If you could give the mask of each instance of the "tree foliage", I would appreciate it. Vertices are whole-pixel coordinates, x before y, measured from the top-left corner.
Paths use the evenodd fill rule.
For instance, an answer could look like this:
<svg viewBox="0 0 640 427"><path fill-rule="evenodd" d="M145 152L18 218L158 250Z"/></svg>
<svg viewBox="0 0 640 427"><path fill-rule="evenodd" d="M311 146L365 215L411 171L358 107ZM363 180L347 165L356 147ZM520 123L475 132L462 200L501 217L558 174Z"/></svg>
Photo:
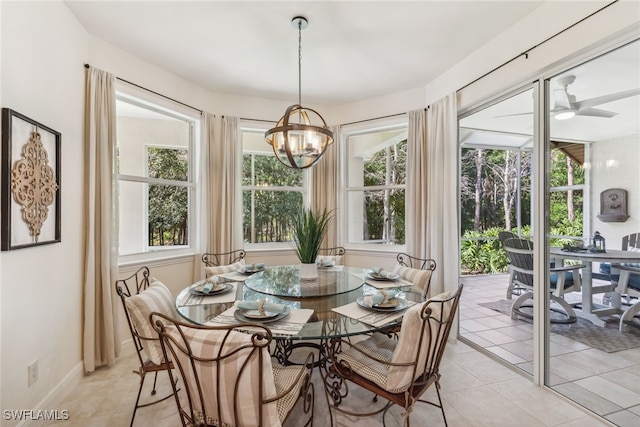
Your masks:
<svg viewBox="0 0 640 427"><path fill-rule="evenodd" d="M364 240L377 240L399 244L405 244L405 188L392 188L390 189L364 192L364 225L363 234ZM375 153L364 164L364 186L406 185L406 177L407 140L404 140Z"/></svg>
<svg viewBox="0 0 640 427"><path fill-rule="evenodd" d="M148 246L188 245L188 188L173 185L150 184L148 188ZM148 173L150 178L164 179L178 181L188 181L188 150L157 147L148 147Z"/></svg>
<svg viewBox="0 0 640 427"><path fill-rule="evenodd" d="M244 241L250 243L279 242L293 241L293 232L292 219L301 212L303 207L302 186L302 172L287 167L281 164L274 156L265 155L244 154L243 159L243 186L253 188L243 191L243 231Z"/></svg>
<svg viewBox="0 0 640 427"><path fill-rule="evenodd" d="M531 153L521 152L518 160L518 153L513 151L478 149L463 149L461 159L461 178L460 183L461 205L461 234L463 238L461 250L462 272L475 274L506 272L507 260L497 238L498 231L509 230L517 233L517 212L520 212L521 231L526 237L529 233L531 217ZM560 150L552 150L550 161L550 187L565 187L560 191L550 191L550 226L552 235L567 236L582 236L582 209L583 198L582 191L567 189L570 185L579 185L584 183L584 171ZM518 181L520 181L520 207L516 210Z"/></svg>

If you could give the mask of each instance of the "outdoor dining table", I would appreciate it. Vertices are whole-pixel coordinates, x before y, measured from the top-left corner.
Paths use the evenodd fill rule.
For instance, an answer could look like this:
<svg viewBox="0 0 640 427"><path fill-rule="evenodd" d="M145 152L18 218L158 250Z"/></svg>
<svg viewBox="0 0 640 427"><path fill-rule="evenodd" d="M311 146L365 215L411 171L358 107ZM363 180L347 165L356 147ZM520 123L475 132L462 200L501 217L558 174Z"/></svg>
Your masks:
<svg viewBox="0 0 640 427"><path fill-rule="evenodd" d="M286 305L292 313L306 311L312 314L300 325L293 325L285 319L266 324L272 331L276 347L271 353L282 363L288 363L292 351L299 346L309 346L318 349L321 363L325 354L326 344L332 339L341 338L387 330L399 325L407 308L424 299L422 294L410 290L411 284L402 280L371 280L367 278L368 269L344 266L338 266L318 269L318 278L314 280L301 280L299 265L266 267L253 275L236 272L220 275L235 285L235 293L226 297L206 296L199 298L192 298L189 286L181 291L176 298L176 307L181 316L193 323L201 325L241 321L231 318L235 301L264 301ZM405 303L397 309L374 311L361 306L356 302L365 295L378 293L378 288L402 291L398 295Z"/></svg>
<svg viewBox="0 0 640 427"><path fill-rule="evenodd" d="M614 264L619 263L633 263L640 262L640 253L636 252L611 249L606 249L606 252L592 252L587 249L581 250L576 252L572 251L566 251L559 247L550 247L550 257L562 262L566 259L577 260L581 261L585 266L582 270L582 290L581 306L575 310L577 316L589 320L595 325L604 327L606 322L601 318L604 316L616 315L622 313L621 304L620 291L615 284L610 284L594 286L592 279L592 262L605 262ZM594 302L593 297L598 294L606 293L608 292L614 292L614 298L612 298L611 305L605 305Z"/></svg>

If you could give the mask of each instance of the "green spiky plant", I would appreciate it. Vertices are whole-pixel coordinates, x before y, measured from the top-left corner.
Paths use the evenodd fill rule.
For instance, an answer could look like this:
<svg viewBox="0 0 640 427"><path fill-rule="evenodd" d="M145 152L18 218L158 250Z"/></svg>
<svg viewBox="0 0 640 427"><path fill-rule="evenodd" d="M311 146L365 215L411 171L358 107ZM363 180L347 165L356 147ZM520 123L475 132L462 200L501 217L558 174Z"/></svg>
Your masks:
<svg viewBox="0 0 640 427"><path fill-rule="evenodd" d="M310 209L303 209L293 220L294 242L294 249L301 263L315 263L317 257L324 237L326 233L328 225L332 218L331 214L326 209L321 212L315 212Z"/></svg>

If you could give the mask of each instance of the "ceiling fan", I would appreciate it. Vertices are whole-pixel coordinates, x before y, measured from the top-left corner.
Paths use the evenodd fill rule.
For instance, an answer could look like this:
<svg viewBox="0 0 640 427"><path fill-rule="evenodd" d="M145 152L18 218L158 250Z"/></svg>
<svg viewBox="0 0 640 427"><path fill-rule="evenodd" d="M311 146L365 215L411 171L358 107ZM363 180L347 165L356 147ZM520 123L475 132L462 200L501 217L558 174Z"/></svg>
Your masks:
<svg viewBox="0 0 640 427"><path fill-rule="evenodd" d="M551 115L558 120L565 120L573 117L577 115L606 118L612 118L619 113L595 108L593 107L637 95L640 95L640 88L632 89L587 99L577 101L575 96L570 94L568 88L577 78L573 75L567 75L558 79L557 82L561 87L554 89L552 94L553 106L551 110ZM515 116L533 113L520 113L501 116L500 117Z"/></svg>

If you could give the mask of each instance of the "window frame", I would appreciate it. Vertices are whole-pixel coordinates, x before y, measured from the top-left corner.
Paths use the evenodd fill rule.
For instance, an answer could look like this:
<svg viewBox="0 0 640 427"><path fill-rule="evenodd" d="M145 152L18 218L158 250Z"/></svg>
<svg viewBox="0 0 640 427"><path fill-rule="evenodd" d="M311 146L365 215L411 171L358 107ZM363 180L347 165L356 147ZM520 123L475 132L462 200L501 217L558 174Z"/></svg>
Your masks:
<svg viewBox="0 0 640 427"><path fill-rule="evenodd" d="M343 246L350 250L380 252L401 252L406 250L406 244L398 244L371 242L350 242L348 230L350 226L349 219L353 216L348 213L349 201L349 193L359 191L379 191L395 189L405 189L405 240L407 235L406 224L406 184L401 184L366 186L349 186L348 179L349 157L349 137L400 129L405 129L407 133L407 145L409 125L407 113L379 119L374 119L341 126L340 143L340 191L339 198L341 206L339 222L340 226L340 234L343 238Z"/></svg>
<svg viewBox="0 0 640 427"><path fill-rule="evenodd" d="M279 187L273 186L255 185L255 177L253 171L251 177L252 185L247 186L243 185L243 169L241 165L238 172L238 178L240 194L240 200L239 207L240 211L238 215L244 218L243 195L244 191L276 191L289 192L296 191L302 193L302 205L304 209L310 206L310 176L309 169L302 170L302 187L283 186ZM264 141L265 147L265 151L258 151L245 148L244 133L263 134L276 124L246 120L240 120L238 128L238 139L241 144L242 159L245 154L252 155L262 155L276 157L268 143ZM292 249L291 242L273 242L253 243L244 241L244 235L242 235L243 243L245 250L251 251ZM252 161L252 170L254 166L254 161ZM244 222L241 227L244 229Z"/></svg>
<svg viewBox="0 0 640 427"><path fill-rule="evenodd" d="M186 181L171 180L128 174L122 174L117 171L115 179L119 188L121 182L138 183L143 185L147 196L143 202L144 211L141 227L148 231L149 219L148 193L150 184L167 185L179 187L184 187L188 189L188 217L187 224L188 230L187 237L188 245L165 246L161 247L149 245L148 237L143 240L142 244L144 248L143 252L127 254L121 254L118 247L118 265L127 265L158 260L192 256L197 252L200 245L199 231L200 225L199 214L201 181L199 179L201 167L199 160L201 147L201 113L158 94L136 87L125 82L117 81L116 86L116 99L120 101L186 122L189 130L188 155L188 172ZM148 147L154 147L173 149L185 149L185 146L144 144L143 169L148 176ZM118 224L120 224L119 211L118 212ZM116 197L120 197L119 190Z"/></svg>

